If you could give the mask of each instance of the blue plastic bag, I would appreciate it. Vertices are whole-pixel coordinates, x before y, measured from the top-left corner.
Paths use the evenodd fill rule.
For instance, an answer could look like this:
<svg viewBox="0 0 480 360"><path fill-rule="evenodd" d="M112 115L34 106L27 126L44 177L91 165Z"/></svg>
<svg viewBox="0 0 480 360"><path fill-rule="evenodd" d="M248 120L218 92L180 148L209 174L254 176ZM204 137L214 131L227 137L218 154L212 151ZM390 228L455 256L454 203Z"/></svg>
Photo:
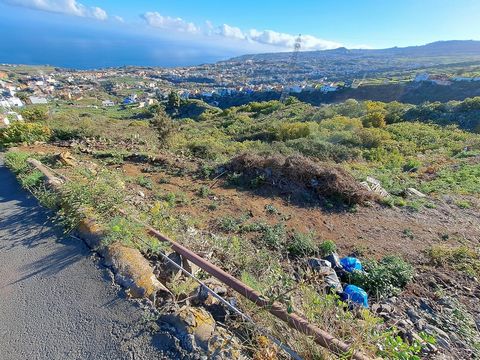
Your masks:
<svg viewBox="0 0 480 360"><path fill-rule="evenodd" d="M362 289L361 288L354 285L349 285L345 287L343 295L344 295L345 299L346 300L355 303L364 307L367 308L369 307L368 302L368 296L366 292Z"/></svg>
<svg viewBox="0 0 480 360"><path fill-rule="evenodd" d="M346 272L353 272L354 270L363 271L363 268L360 261L357 258L353 257L345 257L340 260L340 263Z"/></svg>

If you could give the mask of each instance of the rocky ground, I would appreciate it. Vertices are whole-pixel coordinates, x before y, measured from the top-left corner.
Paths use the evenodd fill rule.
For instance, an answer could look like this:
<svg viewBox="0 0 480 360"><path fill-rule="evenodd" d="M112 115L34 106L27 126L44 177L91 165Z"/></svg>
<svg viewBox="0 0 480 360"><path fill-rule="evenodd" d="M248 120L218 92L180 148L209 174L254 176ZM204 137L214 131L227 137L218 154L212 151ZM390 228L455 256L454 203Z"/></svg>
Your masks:
<svg viewBox="0 0 480 360"><path fill-rule="evenodd" d="M306 200L294 192L287 193L274 187L263 187L253 190L235 188L223 177L213 180L198 177L193 175L197 168L195 163L183 158L170 159L168 164L160 167L134 159L108 165L129 177L145 176L155 184L155 190L165 193L180 193L188 200L185 206L178 206L175 211L179 214L194 218L199 231L217 231L218 218L226 216L238 217L242 213L271 224L278 221L277 215L265 214L266 205L274 207L288 228L304 231L314 230L319 239L333 239L338 247L338 252L344 256L352 254L363 257L379 259L384 256L393 254L400 255L415 266L415 278L399 296L371 302L371 310L384 319L388 325L395 326L406 339L419 339L419 333L434 335L437 343L425 349L425 357L442 359L471 358L480 356L480 283L476 276L454 268L451 264L435 265L427 255L432 246L439 244L448 247L466 246L475 249L480 245L480 217L476 208L465 209L457 206L451 196L442 194L427 199L430 206L418 209L406 208L390 208L382 205L360 206L351 211L339 211L329 208L325 204ZM199 318L208 325L212 317L206 314L194 313L187 306L179 316L183 319L179 325L178 320L164 321L162 327L158 329L173 344L180 340L171 340L169 328L177 332L188 323L195 328ZM132 201L144 202L153 199L153 191L134 183L128 183L128 190L135 195ZM202 346L205 327L199 334L180 341L184 348L191 349L195 346ZM42 145L29 149L51 154L66 151L64 147ZM103 161L91 156L92 147L86 146L74 156L83 157L89 161ZM203 187L211 189L207 197L198 197L198 190ZM207 332L212 336L213 330L206 325ZM478 204L478 199L471 198L471 202ZM225 328L219 332L229 332Z"/></svg>

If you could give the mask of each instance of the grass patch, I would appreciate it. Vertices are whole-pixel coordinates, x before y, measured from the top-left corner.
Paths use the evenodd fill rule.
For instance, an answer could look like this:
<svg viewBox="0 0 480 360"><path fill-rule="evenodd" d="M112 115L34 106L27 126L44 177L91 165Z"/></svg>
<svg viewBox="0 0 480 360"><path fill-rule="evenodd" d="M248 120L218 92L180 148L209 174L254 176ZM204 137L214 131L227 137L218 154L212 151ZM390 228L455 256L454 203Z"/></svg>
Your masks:
<svg viewBox="0 0 480 360"><path fill-rule="evenodd" d="M472 276L480 276L480 249L471 249L465 246L453 247L445 245L435 245L430 248L427 253L433 265L442 267L449 266L455 269L466 273Z"/></svg>

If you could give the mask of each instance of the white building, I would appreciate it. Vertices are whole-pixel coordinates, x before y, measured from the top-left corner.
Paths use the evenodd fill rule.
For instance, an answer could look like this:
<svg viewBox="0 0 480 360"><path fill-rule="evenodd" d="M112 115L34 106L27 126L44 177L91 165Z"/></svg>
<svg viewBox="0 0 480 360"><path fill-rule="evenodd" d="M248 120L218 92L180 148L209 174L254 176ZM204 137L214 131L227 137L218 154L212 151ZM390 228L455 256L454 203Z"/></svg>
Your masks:
<svg viewBox="0 0 480 360"><path fill-rule="evenodd" d="M102 106L106 107L110 107L115 105L115 103L113 101L109 100L105 100L103 101L102 102Z"/></svg>
<svg viewBox="0 0 480 360"><path fill-rule="evenodd" d="M30 96L29 99L31 103L31 104L35 105L42 104L47 104L48 102L46 98L42 97L34 96Z"/></svg>

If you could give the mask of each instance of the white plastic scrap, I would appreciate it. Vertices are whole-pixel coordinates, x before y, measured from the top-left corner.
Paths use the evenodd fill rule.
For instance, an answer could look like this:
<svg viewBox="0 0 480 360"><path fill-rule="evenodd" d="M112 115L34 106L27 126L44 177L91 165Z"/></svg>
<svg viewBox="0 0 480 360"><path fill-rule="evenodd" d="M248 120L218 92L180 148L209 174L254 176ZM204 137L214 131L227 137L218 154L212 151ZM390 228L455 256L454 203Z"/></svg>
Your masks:
<svg viewBox="0 0 480 360"><path fill-rule="evenodd" d="M381 185L380 181L372 177L368 176L366 180L366 181L361 182L361 186L362 185L368 190L377 194L382 198L387 198L391 196Z"/></svg>

